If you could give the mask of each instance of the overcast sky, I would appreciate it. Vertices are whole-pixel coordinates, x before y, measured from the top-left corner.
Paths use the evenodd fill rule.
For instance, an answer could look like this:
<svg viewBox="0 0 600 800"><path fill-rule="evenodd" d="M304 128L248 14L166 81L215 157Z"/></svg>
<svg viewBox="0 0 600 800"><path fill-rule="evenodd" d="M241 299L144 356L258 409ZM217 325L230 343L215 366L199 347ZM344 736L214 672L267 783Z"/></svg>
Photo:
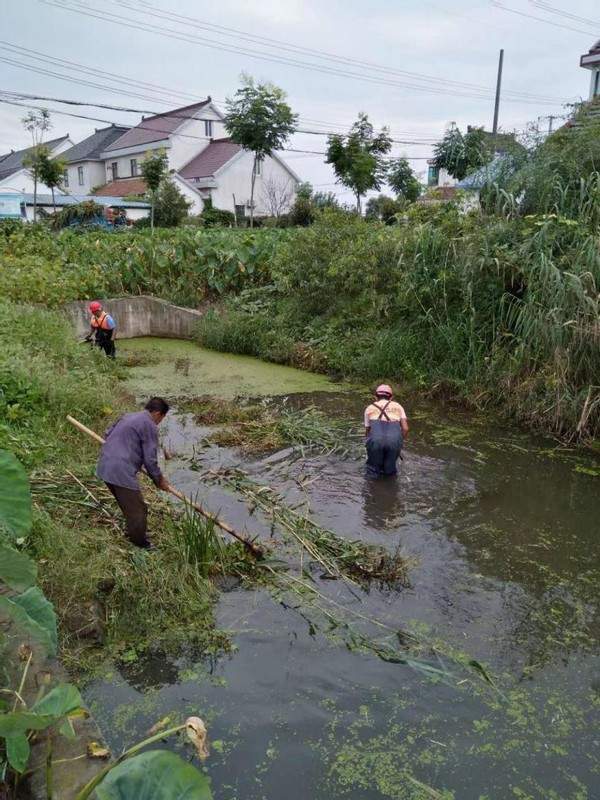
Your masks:
<svg viewBox="0 0 600 800"><path fill-rule="evenodd" d="M362 110L377 126L388 125L394 139L417 143L395 143L393 153L407 155L416 171L423 172L433 144L451 121L491 128L498 53L504 47L505 62L500 124L505 131L519 128L541 116L565 113L563 103L587 97L590 74L579 67L579 58L600 36L600 10L596 0L498 0L503 9L490 0L302 0L210 0L93 0L3 0L0 15L0 89L163 112L209 94L220 104L235 91L242 71L282 86L306 130L345 130ZM319 154L287 152L283 155L302 178L349 201ZM1 104L0 109L0 153L28 145L28 136L19 124L24 110ZM67 132L77 142L103 123L53 114L53 137ZM140 116L90 107L73 108L45 102L45 106L133 125ZM299 150L323 151L327 140L323 135L296 134L289 146ZM8 44L90 68L94 74L72 67L41 62L27 54L6 48ZM236 37L223 30L207 30L205 24L237 29ZM42 72L32 71L1 60L6 58ZM77 12L75 8L100 16L95 19ZM299 63L277 63L270 59L288 59ZM139 87L139 81L165 88ZM134 26L156 26L154 33ZM262 43L239 36L263 37ZM324 51L338 60L323 59ZM194 18L185 22L175 14Z"/></svg>

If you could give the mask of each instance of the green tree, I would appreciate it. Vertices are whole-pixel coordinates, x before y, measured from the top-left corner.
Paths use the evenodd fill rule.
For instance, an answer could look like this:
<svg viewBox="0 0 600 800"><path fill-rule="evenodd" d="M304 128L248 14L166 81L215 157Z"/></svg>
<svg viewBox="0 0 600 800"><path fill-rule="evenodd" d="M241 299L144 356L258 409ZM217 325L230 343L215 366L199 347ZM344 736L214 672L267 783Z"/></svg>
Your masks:
<svg viewBox="0 0 600 800"><path fill-rule="evenodd" d="M155 209L158 190L166 174L168 166L168 159L165 150L159 150L153 153L148 152L142 162L141 167L141 173L147 185L150 194L151 206L151 228L154 232L155 213Z"/></svg>
<svg viewBox="0 0 600 800"><path fill-rule="evenodd" d="M442 140L435 145L434 152L434 165L440 169L446 169L448 173L458 180L462 180L465 176L490 162L493 156L493 149L490 138L482 128L469 128L467 134L463 135L459 128L453 124L446 132Z"/></svg>
<svg viewBox="0 0 600 800"><path fill-rule="evenodd" d="M421 186L406 158L399 158L392 162L388 169L387 182L397 196L402 198L411 203L415 201L421 195Z"/></svg>
<svg viewBox="0 0 600 800"><path fill-rule="evenodd" d="M49 113L47 109L41 109L37 111L30 111L21 121L25 129L30 133L32 140L32 148L24 160L24 164L30 171L34 182L34 204L33 206L34 222L37 218L37 186L39 178L39 155L38 151L42 144L45 133L52 128L52 124ZM29 163L25 163L26 159Z"/></svg>
<svg viewBox="0 0 600 800"><path fill-rule="evenodd" d="M286 94L278 87L270 83L256 84L251 76L242 76L242 87L236 91L235 96L226 100L226 108L225 127L232 140L254 155L251 177L250 204L250 225L253 226L254 214L254 194L256 178L261 162L275 150L280 150L297 128L297 118L286 101Z"/></svg>
<svg viewBox="0 0 600 800"><path fill-rule="evenodd" d="M383 128L377 136L367 115L361 112L346 138L338 134L329 136L328 141L326 163L331 164L339 181L352 190L356 198L356 211L361 214L361 199L368 190L380 188L385 179L386 167L384 157L392 148L387 128Z"/></svg>
<svg viewBox="0 0 600 800"><path fill-rule="evenodd" d="M64 174L68 163L64 159L56 158L51 158L47 149L42 148L43 152L40 154L38 168L39 180L44 184L50 188L52 196L54 214L56 214L55 189L60 188L64 181Z"/></svg>
<svg viewBox="0 0 600 800"><path fill-rule="evenodd" d="M176 227L181 224L188 214L191 204L186 198L175 184L170 178L164 178L156 192L154 213L156 225L160 227Z"/></svg>

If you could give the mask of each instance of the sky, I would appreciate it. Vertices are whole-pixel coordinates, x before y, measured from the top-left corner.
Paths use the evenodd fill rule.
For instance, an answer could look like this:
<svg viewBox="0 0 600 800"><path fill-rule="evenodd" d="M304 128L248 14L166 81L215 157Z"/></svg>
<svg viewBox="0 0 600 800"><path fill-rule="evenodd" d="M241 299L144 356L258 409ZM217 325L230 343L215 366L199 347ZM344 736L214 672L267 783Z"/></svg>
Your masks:
<svg viewBox="0 0 600 800"><path fill-rule="evenodd" d="M452 0L258 0L254 3L240 0L104 0L103 4L88 0L2 0L0 36L0 90L118 106L149 112L165 111L211 95L221 109L239 85L241 72L276 84L286 91L290 105L300 116L300 129L315 133L296 133L282 156L302 179L310 181L318 191L334 191L344 203L352 201L351 193L336 184L332 169L324 163L325 132L345 132L362 110L377 127L388 126L394 141L392 154L408 156L415 171L423 177L434 144L452 121L464 129L469 124L491 129L499 49L505 49L500 120L501 130L524 129L529 121L547 128L547 116L566 114L565 103L587 98L590 73L579 67L579 59L600 37L600 10L595 0ZM0 103L0 154L30 144L19 120L28 110ZM139 122L140 114L86 106L79 107L29 100L49 108L129 125ZM68 133L77 142L105 123L52 113L52 138Z"/></svg>

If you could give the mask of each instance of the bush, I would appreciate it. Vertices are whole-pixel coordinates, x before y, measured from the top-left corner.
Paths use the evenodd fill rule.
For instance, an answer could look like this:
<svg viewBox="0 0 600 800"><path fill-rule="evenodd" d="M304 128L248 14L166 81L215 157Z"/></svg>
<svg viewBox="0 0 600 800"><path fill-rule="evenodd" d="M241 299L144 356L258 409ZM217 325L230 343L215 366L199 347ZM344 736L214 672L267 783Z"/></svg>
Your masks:
<svg viewBox="0 0 600 800"><path fill-rule="evenodd" d="M172 227L176 227L184 221L188 214L191 204L171 179L165 178L160 185L155 198L154 216L155 226L167 228Z"/></svg>

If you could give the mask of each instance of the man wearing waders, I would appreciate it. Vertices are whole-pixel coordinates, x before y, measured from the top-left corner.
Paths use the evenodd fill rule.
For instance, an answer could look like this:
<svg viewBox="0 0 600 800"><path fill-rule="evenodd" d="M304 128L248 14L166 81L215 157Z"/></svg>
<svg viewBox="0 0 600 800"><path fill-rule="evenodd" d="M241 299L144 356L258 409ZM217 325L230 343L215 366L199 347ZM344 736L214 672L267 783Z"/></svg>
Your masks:
<svg viewBox="0 0 600 800"><path fill-rule="evenodd" d="M383 384L377 388L375 401L366 408L364 416L367 456L367 477L392 476L397 474L397 461L400 455L404 439L408 433L408 423L406 414L402 406L393 400L393 391L389 385Z"/></svg>

